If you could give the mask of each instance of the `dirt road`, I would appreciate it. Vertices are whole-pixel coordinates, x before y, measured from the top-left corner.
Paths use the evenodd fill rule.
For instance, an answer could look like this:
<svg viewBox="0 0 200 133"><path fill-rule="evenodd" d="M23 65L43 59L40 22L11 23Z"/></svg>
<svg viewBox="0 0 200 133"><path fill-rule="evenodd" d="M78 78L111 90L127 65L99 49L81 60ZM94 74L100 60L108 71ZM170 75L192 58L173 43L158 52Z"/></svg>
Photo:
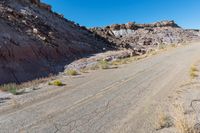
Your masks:
<svg viewBox="0 0 200 133"><path fill-rule="evenodd" d="M90 73L74 78L64 78L62 79L67 85L59 89L63 90L58 93L50 97L45 97L34 101L21 107L0 114L0 132L3 133L25 132L32 133L53 133L57 132L70 133L144 133L150 133L155 131L154 126L155 121L153 118L157 108L161 104L166 102L169 95L174 93L175 89L188 79L188 71L190 67L196 60L200 59L200 43L198 44L193 44L183 47L171 50L124 66L118 69L101 70Z"/></svg>

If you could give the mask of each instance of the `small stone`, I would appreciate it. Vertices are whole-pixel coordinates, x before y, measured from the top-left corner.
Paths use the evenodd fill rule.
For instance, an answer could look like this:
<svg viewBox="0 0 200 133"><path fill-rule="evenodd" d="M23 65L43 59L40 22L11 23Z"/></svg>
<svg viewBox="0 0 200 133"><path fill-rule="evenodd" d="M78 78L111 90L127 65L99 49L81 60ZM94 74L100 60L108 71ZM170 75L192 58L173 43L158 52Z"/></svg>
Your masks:
<svg viewBox="0 0 200 133"><path fill-rule="evenodd" d="M38 34L38 30L35 28L33 28L33 32L34 34Z"/></svg>

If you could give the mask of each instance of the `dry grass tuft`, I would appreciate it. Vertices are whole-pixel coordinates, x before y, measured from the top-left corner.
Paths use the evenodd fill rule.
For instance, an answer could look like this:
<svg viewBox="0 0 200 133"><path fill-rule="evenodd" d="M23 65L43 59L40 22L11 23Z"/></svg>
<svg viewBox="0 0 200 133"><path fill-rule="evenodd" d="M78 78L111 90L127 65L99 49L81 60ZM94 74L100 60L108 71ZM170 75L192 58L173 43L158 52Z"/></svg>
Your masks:
<svg viewBox="0 0 200 133"><path fill-rule="evenodd" d="M199 76L196 72L190 72L191 79L192 77L193 79Z"/></svg>
<svg viewBox="0 0 200 133"><path fill-rule="evenodd" d="M169 116L165 115L164 113L160 113L158 116L158 120L156 125L156 129L159 130L164 128L168 128L172 126L172 124Z"/></svg>
<svg viewBox="0 0 200 133"><path fill-rule="evenodd" d="M199 71L195 65L194 65L192 66L191 67L191 71L199 72L197 71Z"/></svg>
<svg viewBox="0 0 200 133"><path fill-rule="evenodd" d="M110 67L110 65L108 61L100 60L98 63L99 68L104 69L109 69Z"/></svg>
<svg viewBox="0 0 200 133"><path fill-rule="evenodd" d="M80 74L76 71L77 70L72 69L70 69L66 71L66 74L68 75L75 76Z"/></svg>
<svg viewBox="0 0 200 133"><path fill-rule="evenodd" d="M191 78L195 78L198 77L198 71L199 71L195 65L193 65L192 67L191 65L190 72L190 76Z"/></svg>
<svg viewBox="0 0 200 133"><path fill-rule="evenodd" d="M171 120L170 116L167 115L163 112L165 111L163 111L159 108L157 115L157 120L155 124L156 124L156 130L160 130L164 128L168 128L172 126L173 124Z"/></svg>
<svg viewBox="0 0 200 133"><path fill-rule="evenodd" d="M195 119L190 117L190 119L185 116L183 107L179 105L174 109L174 117L173 115L174 123L175 127L177 131L177 133L197 133L194 128L195 124Z"/></svg>
<svg viewBox="0 0 200 133"><path fill-rule="evenodd" d="M79 72L84 73L89 73L88 70L89 69L84 68L79 70L81 71Z"/></svg>
<svg viewBox="0 0 200 133"><path fill-rule="evenodd" d="M53 77L51 76L48 77L35 79L35 80L30 81L19 84L12 83L8 84L5 84L0 86L0 90L9 92L13 94L14 95L19 95L24 93L26 87L27 88L33 87L33 88L38 85L42 83L44 83L51 79L53 79Z"/></svg>
<svg viewBox="0 0 200 133"><path fill-rule="evenodd" d="M132 62L130 58L127 58L123 59L119 59L111 62L111 65L120 65L127 64Z"/></svg>

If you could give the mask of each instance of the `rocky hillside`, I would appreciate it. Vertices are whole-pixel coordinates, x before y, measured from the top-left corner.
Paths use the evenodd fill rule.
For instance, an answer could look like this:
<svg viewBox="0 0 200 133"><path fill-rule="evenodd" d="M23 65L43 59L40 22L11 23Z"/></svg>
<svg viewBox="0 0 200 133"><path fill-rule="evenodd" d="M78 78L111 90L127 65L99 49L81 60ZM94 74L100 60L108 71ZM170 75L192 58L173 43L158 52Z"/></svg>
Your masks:
<svg viewBox="0 0 200 133"><path fill-rule="evenodd" d="M0 84L4 83L13 82L20 82L30 80L35 78L40 77L46 76L52 73L57 73L63 70L64 66L65 65L76 59L93 53L100 52L106 49L110 49L109 43L102 39L85 28L77 25L70 21L63 18L63 16L55 13L51 11L51 6L42 3L38 0L0 0L0 30L1 28L0 37Z"/></svg>
<svg viewBox="0 0 200 133"><path fill-rule="evenodd" d="M90 30L101 36L117 46L124 48L127 48L134 49L137 55L138 54L145 53L149 48L158 47L158 45L162 45L175 44L182 43L186 41L190 41L195 39L199 39L200 34L199 30L187 30L183 29L179 26L173 21L160 21L162 22L158 22L151 24L137 24L133 22L130 22L126 24L114 24L110 26L102 27L91 28Z"/></svg>
<svg viewBox="0 0 200 133"><path fill-rule="evenodd" d="M64 70L66 65L69 64L75 60L92 54L115 48L126 48L131 49L137 54L145 53L150 47L156 47L160 44L166 44L179 43L190 40L196 39L199 35L199 31L191 30L184 30L172 21L165 21L152 24L141 24L131 23L118 25L118 24L111 25L111 26L87 29L78 25L73 22L66 19L61 15L56 13L51 10L51 6L40 2L40 0L0 0L0 60L0 84L14 82L18 83L34 79L40 77L48 76L50 74L56 74Z"/></svg>

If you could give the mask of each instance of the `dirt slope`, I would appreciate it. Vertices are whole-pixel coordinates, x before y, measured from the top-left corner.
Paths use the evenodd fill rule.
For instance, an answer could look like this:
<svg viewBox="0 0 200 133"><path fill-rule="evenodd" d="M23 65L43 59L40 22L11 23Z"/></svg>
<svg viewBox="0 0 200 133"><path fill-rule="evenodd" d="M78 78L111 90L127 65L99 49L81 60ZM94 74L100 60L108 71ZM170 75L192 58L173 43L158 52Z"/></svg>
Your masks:
<svg viewBox="0 0 200 133"><path fill-rule="evenodd" d="M118 133L144 133L155 132L153 115L154 115L157 108L165 103L168 105L173 104L168 101L168 96L173 94L177 87L179 87L184 82L188 80L188 70L193 62L200 58L200 43L196 44L192 44L181 48L171 50L164 53L129 64L119 69L104 70L86 74L77 78L62 77L61 80L68 85L60 88L51 87L45 91L42 89L33 93L27 94L26 100L31 99L31 102L24 105L19 103L20 100L15 101L14 109L0 114L0 132L35 132L40 133L69 132L78 133L76 132L87 133ZM54 91L55 95L48 97L47 92ZM40 95L41 98L38 102L37 98Z"/></svg>
<svg viewBox="0 0 200 133"><path fill-rule="evenodd" d="M0 30L1 28L0 37L0 84L10 82L20 82L29 80L37 77L46 76L52 73L57 73L63 70L63 66L68 63L78 58L107 49L109 44L107 43L99 37L94 35L84 27L81 27L68 20L64 19L63 16L52 12L51 10L51 6L41 3L37 0L1 0L0 3Z"/></svg>

